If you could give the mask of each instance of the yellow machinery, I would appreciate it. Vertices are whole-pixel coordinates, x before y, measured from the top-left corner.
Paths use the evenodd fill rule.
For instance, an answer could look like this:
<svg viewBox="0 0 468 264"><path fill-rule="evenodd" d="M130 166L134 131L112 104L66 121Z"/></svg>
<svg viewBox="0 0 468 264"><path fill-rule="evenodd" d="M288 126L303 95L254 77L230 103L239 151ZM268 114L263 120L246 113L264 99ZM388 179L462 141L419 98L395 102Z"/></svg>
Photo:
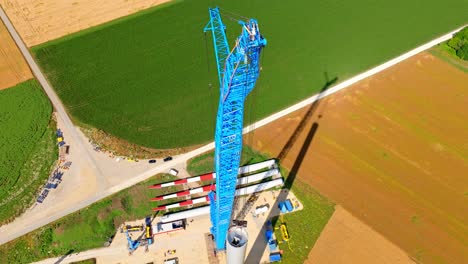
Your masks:
<svg viewBox="0 0 468 264"><path fill-rule="evenodd" d="M143 231L144 229L143 225L138 225L134 226L128 225L124 225L121 231L122 232L126 232L126 231L130 232L134 232Z"/></svg>
<svg viewBox="0 0 468 264"><path fill-rule="evenodd" d="M280 215L280 222L281 222L280 226L275 228L276 230L279 229L282 238L281 241L277 241L280 243L284 243L285 242L287 243L290 250L293 251L292 247L291 246L290 241L291 237L287 228L287 226L283 219L283 217L284 216Z"/></svg>
<svg viewBox="0 0 468 264"><path fill-rule="evenodd" d="M282 240L285 241L289 241L290 237L288 232L287 227L285 223L282 223L280 226L280 231L282 236Z"/></svg>
<svg viewBox="0 0 468 264"><path fill-rule="evenodd" d="M151 238L152 237L151 230L150 226L146 226L146 233L145 238Z"/></svg>

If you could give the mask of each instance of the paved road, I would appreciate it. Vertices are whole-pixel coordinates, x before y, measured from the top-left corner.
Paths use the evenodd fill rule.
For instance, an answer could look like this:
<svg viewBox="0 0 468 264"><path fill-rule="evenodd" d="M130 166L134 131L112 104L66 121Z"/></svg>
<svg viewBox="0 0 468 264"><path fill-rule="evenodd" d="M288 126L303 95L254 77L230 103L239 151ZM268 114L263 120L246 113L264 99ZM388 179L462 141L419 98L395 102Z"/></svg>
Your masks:
<svg viewBox="0 0 468 264"><path fill-rule="evenodd" d="M140 173L134 176L126 178L110 183L110 179L109 170L99 164L93 156L95 155L90 147L88 147L86 140L72 123L61 102L57 95L51 87L20 37L16 31L2 8L0 6L0 16L15 41L23 54L33 73L41 84L56 110L59 117L63 122L73 139L76 143L74 147L80 154L80 158L86 161L93 171L87 173L96 177L97 183L97 191L77 200L70 199L62 201L57 201L63 209L49 214L43 214L38 210L34 211L25 217L20 217L12 223L4 226L0 227L0 245L56 220L66 215L76 211L110 195L144 180L158 173L165 172L172 167L185 162L189 159L205 152L212 150L215 147L213 142L202 147L184 154L175 157L173 161L162 164ZM288 108L276 113L245 128L244 133L250 132L252 129L256 129L318 100L341 90L357 82L392 66L414 55L450 38L454 33L463 28L461 27L402 55L370 70L360 74L335 86L318 95L313 96Z"/></svg>

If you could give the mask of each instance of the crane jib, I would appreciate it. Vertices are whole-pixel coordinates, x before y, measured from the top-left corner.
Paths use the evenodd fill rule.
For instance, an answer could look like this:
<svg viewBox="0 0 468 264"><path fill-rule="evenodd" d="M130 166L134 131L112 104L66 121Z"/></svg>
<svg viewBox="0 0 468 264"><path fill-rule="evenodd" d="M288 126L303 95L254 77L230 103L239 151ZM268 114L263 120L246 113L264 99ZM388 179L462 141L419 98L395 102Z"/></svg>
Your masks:
<svg viewBox="0 0 468 264"><path fill-rule="evenodd" d="M212 32L213 41L220 87L220 93L215 134L215 172L219 175L216 179L216 194L210 192L210 214L212 225L211 231L214 236L217 251L225 249L225 242L231 218L235 193L237 174L240 162L242 147L242 135L244 112L244 103L246 97L254 87L258 78L260 69L259 64L259 58L262 49L267 43L260 33L258 22L254 18L247 21L238 21L242 28L241 34L236 40L234 47L230 51L225 32L226 27L222 21L219 8L209 8L210 21L203 30Z"/></svg>

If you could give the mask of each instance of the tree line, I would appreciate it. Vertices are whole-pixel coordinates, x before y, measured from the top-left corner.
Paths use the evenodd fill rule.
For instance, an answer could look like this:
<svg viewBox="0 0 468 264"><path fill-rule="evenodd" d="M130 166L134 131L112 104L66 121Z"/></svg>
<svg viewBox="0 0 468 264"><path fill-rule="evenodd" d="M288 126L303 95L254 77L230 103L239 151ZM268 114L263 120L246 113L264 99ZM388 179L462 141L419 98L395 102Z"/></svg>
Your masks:
<svg viewBox="0 0 468 264"><path fill-rule="evenodd" d="M454 50L454 53L460 58L468 61L468 27L465 27L465 28L455 34L454 34L453 38L448 41L447 45Z"/></svg>

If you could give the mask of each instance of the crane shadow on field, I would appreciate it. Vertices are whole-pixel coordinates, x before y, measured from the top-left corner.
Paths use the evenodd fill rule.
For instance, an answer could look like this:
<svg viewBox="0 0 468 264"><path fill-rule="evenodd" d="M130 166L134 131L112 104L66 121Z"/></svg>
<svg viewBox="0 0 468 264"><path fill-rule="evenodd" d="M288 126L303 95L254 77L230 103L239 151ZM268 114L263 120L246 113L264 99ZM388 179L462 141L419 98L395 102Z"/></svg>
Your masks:
<svg viewBox="0 0 468 264"><path fill-rule="evenodd" d="M62 263L65 259L66 258L72 254L73 254L74 250L72 249L70 250L56 261L55 263L54 261L54 264L58 264Z"/></svg>
<svg viewBox="0 0 468 264"><path fill-rule="evenodd" d="M280 162L286 158L286 157L294 145L295 146L301 134L303 134L304 129L313 121L311 126L301 147L293 165L286 179L283 188L287 190L281 190L272 206L277 206L277 203L286 199L289 191L295 181L298 171L301 166L315 136L319 127L319 120L322 116L322 112L318 114L315 120L312 118L317 110L325 91L337 81L339 77L336 77L330 80L327 72L324 72L326 82L320 91L317 95L317 100L310 105L302 119L278 155L277 158ZM246 259L246 263L260 263L264 251L267 245L265 238L263 235L265 231L265 225L254 241L253 246ZM272 210L266 219L269 220L273 218ZM275 226L275 222L273 221L273 226Z"/></svg>

